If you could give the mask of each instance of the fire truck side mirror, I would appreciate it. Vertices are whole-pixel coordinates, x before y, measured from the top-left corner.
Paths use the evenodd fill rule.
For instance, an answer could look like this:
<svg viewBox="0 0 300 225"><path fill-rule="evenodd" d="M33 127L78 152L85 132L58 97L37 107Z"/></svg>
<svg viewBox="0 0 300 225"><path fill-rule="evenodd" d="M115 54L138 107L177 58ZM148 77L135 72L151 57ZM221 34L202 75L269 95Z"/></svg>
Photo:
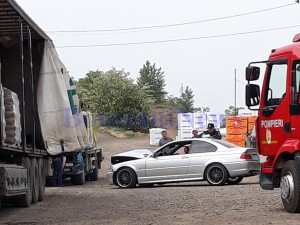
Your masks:
<svg viewBox="0 0 300 225"><path fill-rule="evenodd" d="M247 84L246 87L246 91L245 95L246 99L246 106L249 108L253 106L258 106L260 103L260 89L259 85L253 84Z"/></svg>
<svg viewBox="0 0 300 225"><path fill-rule="evenodd" d="M246 80L249 81L255 81L259 79L260 73L260 68L258 67L253 66L250 66L246 67Z"/></svg>

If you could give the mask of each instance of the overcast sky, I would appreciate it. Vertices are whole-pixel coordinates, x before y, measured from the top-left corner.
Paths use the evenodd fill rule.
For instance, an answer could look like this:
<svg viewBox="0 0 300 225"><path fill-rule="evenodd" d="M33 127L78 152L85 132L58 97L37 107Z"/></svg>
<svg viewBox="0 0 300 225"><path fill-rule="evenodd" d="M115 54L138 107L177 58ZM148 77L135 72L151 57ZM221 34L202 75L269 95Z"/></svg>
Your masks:
<svg viewBox="0 0 300 225"><path fill-rule="evenodd" d="M74 33L53 33L49 31L101 30L173 24L204 20L251 12L294 3L294 1L286 0L266 0L262 1L244 0L229 0L225 1L215 0L208 1L190 0L84 0L16 0L19 4L30 16L52 39L62 60L72 76L76 78L84 77L88 71L97 69L106 71L113 67L129 72L131 77L136 79L143 64L148 60L160 67L165 72L166 90L170 93L178 96L181 84L191 87L195 95L195 106L210 106L211 112L222 113L230 105L234 105L234 69L237 68L237 106L244 106L244 86L241 82L246 83L244 72L245 68L250 61L254 61L267 59L271 49L290 44L294 35L300 33L300 5L296 4L278 9L244 16L201 23L196 23L189 25L150 29L138 32L134 30L118 32ZM97 45L168 40L173 39L202 37L261 30L290 26L299 25L295 28L242 35L175 42L135 45L97 47L77 48L59 48L60 46Z"/></svg>

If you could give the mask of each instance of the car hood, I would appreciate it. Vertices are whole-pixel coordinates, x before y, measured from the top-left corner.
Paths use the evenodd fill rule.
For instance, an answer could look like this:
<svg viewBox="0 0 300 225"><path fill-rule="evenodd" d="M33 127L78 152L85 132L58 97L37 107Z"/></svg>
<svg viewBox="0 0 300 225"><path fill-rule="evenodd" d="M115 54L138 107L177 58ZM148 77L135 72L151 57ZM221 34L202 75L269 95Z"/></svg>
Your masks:
<svg viewBox="0 0 300 225"><path fill-rule="evenodd" d="M112 156L111 158L111 162L112 164L116 164L119 163L133 160L146 158L149 155L153 153L150 150L146 149L138 149L136 150L132 150L117 154Z"/></svg>

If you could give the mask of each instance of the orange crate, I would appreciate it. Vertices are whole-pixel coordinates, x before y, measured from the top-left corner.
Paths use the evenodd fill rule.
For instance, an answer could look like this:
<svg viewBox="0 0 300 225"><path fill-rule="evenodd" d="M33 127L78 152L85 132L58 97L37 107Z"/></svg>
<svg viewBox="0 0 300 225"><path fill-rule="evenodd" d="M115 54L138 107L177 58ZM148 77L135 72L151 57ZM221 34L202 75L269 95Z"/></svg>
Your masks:
<svg viewBox="0 0 300 225"><path fill-rule="evenodd" d="M247 131L247 127L227 127L226 130L227 135L245 135Z"/></svg>

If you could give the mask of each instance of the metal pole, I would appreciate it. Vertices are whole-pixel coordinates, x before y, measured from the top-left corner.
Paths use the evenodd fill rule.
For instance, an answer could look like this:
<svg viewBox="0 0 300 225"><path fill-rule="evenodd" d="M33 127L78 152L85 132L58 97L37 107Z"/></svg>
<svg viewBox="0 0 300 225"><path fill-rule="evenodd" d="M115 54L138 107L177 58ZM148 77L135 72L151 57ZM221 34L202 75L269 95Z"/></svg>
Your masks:
<svg viewBox="0 0 300 225"><path fill-rule="evenodd" d="M21 78L22 86L22 114L23 120L21 120L22 122L22 134L23 132L22 141L22 149L25 153L26 143L26 136L25 119L25 89L24 72L24 55L23 38L23 25L21 20L19 17L20 38L20 58L21 74L22 80Z"/></svg>
<svg viewBox="0 0 300 225"><path fill-rule="evenodd" d="M35 124L36 115L35 102L35 98L34 81L33 69L32 52L32 45L31 32L29 26L27 26L28 34L28 42L29 54L30 72L31 85L32 99L32 119L33 117L32 126L32 152L35 153L35 144L36 136L35 138L36 132L36 128Z"/></svg>
<svg viewBox="0 0 300 225"><path fill-rule="evenodd" d="M235 89L234 98L234 115L236 116L237 115L236 104L236 69L234 69L235 79L235 87L234 91Z"/></svg>

